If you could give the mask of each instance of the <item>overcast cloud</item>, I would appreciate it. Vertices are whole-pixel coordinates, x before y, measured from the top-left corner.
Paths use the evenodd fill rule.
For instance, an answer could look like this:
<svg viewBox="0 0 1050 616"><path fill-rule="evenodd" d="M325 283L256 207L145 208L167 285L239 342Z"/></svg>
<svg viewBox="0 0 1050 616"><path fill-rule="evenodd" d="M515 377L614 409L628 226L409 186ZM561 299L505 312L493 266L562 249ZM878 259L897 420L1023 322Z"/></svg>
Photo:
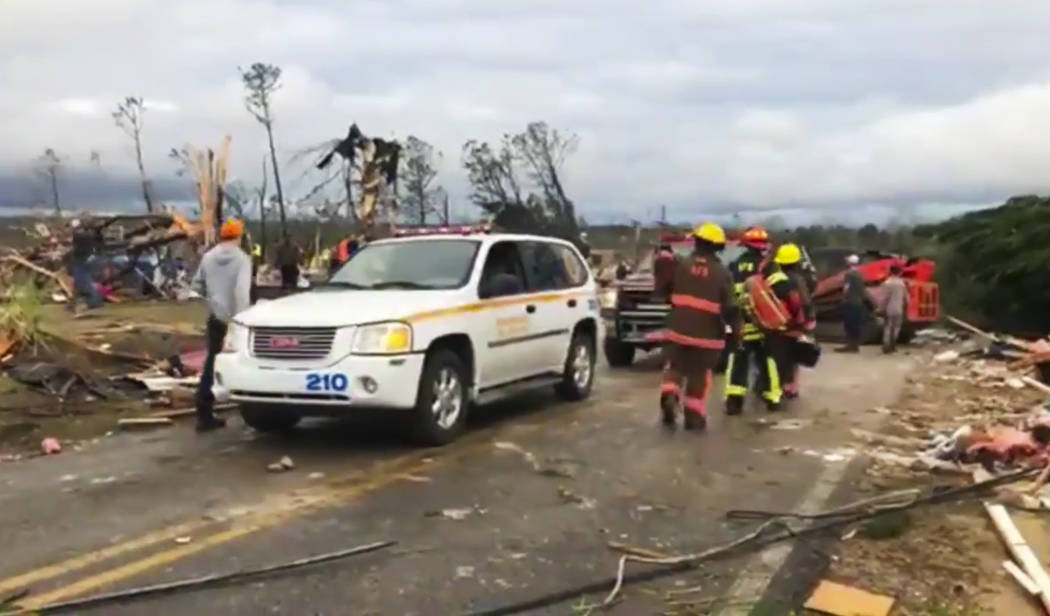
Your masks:
<svg viewBox="0 0 1050 616"><path fill-rule="evenodd" d="M98 150L107 176L135 173L131 146L108 115L119 98L141 94L150 106L144 134L147 171L156 182L174 178L167 150L184 142L216 146L225 132L233 135L233 174L251 184L257 182L265 141L262 130L244 110L236 66L263 60L284 67L284 85L275 102L276 135L282 159L305 146L343 134L353 120L369 135L403 137L414 133L446 152L440 180L468 212L458 150L468 138L495 139L536 119L581 136L580 148L565 169L565 183L587 219L599 222L654 216L661 203L677 218L739 210L809 210L809 218L872 216L908 218L933 209L996 203L1011 194L1050 189L1050 56L1046 52L1050 3L1030 0L647 0L353 0L250 1L244 0L6 0L0 27L0 175L34 179L25 166L47 147L56 147L72 165L87 166L90 150ZM285 189L293 197L310 185L289 169ZM135 200L133 194L112 196L115 201Z"/></svg>

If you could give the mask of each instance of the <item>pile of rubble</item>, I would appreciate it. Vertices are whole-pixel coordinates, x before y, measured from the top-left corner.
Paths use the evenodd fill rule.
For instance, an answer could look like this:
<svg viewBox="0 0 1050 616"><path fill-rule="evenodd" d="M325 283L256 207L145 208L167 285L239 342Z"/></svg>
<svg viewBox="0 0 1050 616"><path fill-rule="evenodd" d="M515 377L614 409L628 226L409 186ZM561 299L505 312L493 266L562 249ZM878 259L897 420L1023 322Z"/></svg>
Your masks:
<svg viewBox="0 0 1050 616"><path fill-rule="evenodd" d="M201 227L173 213L92 217L45 222L38 221L20 230L26 235L28 247L21 249L0 246L0 284L6 291L28 281L43 292L47 300L58 302L70 301L74 293L73 278L66 272L73 257L74 234L89 243L92 255L86 261L96 291L105 301L116 302L139 297L159 297L171 299L183 299L189 295L187 272L197 259Z"/></svg>

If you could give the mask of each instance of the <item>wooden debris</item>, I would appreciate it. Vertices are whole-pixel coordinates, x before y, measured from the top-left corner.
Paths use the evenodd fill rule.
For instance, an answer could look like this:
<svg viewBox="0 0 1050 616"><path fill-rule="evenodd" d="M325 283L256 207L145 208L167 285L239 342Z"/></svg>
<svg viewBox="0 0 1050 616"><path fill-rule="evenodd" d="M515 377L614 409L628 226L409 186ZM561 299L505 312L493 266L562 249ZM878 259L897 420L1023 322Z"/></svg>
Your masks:
<svg viewBox="0 0 1050 616"><path fill-rule="evenodd" d="M123 418L119 419L117 424L119 428L126 430L133 429L142 428L165 427L174 425L172 419L167 417L137 417L133 418Z"/></svg>
<svg viewBox="0 0 1050 616"><path fill-rule="evenodd" d="M66 295L70 297L74 296L72 285L70 285L66 278L54 272L50 271L16 255L8 255L0 259L0 262L9 262L28 269L45 276L55 281Z"/></svg>
<svg viewBox="0 0 1050 616"><path fill-rule="evenodd" d="M1001 564L1004 568L1029 594L1034 595L1039 594L1040 590L1033 580L1026 574L1012 561L1007 560Z"/></svg>
<svg viewBox="0 0 1050 616"><path fill-rule="evenodd" d="M808 609L836 616L888 616L895 600L893 597L878 595L859 589L826 580L822 580L804 605Z"/></svg>
<svg viewBox="0 0 1050 616"><path fill-rule="evenodd" d="M1039 598L1046 612L1050 615L1050 578L1037 557L1017 528L1005 507L997 504L984 503L985 508L993 522L1007 548L1023 570L1039 589Z"/></svg>
<svg viewBox="0 0 1050 616"><path fill-rule="evenodd" d="M1047 385L1028 376L1024 376L1020 378L1024 383L1046 394L1050 394L1050 386Z"/></svg>

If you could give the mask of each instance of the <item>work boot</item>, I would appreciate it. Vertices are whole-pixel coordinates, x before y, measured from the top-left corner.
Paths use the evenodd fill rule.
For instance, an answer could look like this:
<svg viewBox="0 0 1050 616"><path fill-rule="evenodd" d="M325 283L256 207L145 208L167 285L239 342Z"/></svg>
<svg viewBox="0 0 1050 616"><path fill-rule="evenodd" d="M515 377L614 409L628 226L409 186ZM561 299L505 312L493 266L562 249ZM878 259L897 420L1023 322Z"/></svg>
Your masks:
<svg viewBox="0 0 1050 616"><path fill-rule="evenodd" d="M695 412L687 411L684 415L684 426L685 430L705 431L707 423L705 416Z"/></svg>
<svg viewBox="0 0 1050 616"><path fill-rule="evenodd" d="M777 402L766 400L765 404L767 412L776 412L782 410L782 403L778 401Z"/></svg>
<svg viewBox="0 0 1050 616"><path fill-rule="evenodd" d="M663 394L660 399L661 416L663 425L672 428L676 425L677 404L677 397L673 394Z"/></svg>
<svg viewBox="0 0 1050 616"><path fill-rule="evenodd" d="M226 426L226 420L223 418L212 415L212 416L206 419L198 419L195 429L199 433L209 432Z"/></svg>
<svg viewBox="0 0 1050 616"><path fill-rule="evenodd" d="M726 404L725 409L726 415L734 416L742 413L744 404L744 398L741 396L729 396L726 400Z"/></svg>

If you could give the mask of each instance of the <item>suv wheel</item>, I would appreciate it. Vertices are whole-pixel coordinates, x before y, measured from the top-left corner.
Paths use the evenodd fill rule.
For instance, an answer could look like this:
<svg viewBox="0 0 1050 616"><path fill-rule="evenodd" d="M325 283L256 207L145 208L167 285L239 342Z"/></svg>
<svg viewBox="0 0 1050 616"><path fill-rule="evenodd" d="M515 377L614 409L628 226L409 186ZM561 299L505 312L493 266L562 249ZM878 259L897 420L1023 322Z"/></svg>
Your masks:
<svg viewBox="0 0 1050 616"><path fill-rule="evenodd" d="M447 350L439 350L428 356L420 382L412 428L416 440L426 445L443 445L455 440L464 429L468 406L466 370L462 361L454 352Z"/></svg>
<svg viewBox="0 0 1050 616"><path fill-rule="evenodd" d="M604 342L604 350L606 358L610 366L615 367L629 367L633 362L636 350L634 346L624 343L619 340L612 338L606 338Z"/></svg>
<svg viewBox="0 0 1050 616"><path fill-rule="evenodd" d="M240 410L242 418L247 425L259 432L284 432L292 429L299 423L301 416L296 412L277 406L253 404L242 404Z"/></svg>
<svg viewBox="0 0 1050 616"><path fill-rule="evenodd" d="M589 396L593 385L595 362L593 337L580 331L574 335L572 339L564 368L562 380L556 387L558 394L566 400L575 401L583 400Z"/></svg>

